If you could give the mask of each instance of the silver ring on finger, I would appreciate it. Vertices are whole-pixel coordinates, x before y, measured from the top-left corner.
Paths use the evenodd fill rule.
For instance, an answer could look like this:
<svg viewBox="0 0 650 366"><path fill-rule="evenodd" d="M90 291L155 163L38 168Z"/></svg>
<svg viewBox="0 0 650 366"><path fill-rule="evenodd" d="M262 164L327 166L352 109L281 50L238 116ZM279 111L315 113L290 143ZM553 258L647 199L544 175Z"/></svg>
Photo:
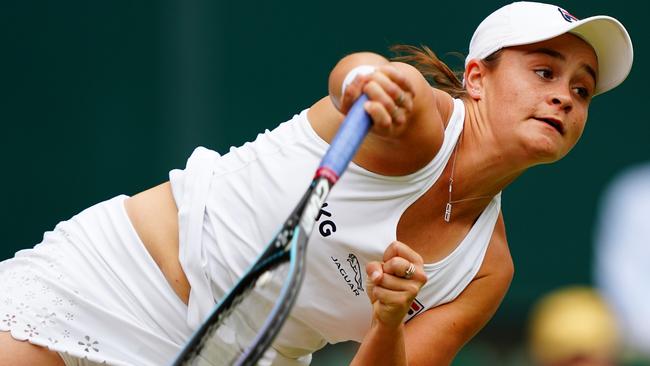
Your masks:
<svg viewBox="0 0 650 366"><path fill-rule="evenodd" d="M413 263L409 263L409 267L406 270L404 274L403 278L408 279L409 279L415 274L416 270L416 268L414 264Z"/></svg>
<svg viewBox="0 0 650 366"><path fill-rule="evenodd" d="M398 97L395 102L397 106L402 106L404 101L404 93L402 92L401 91Z"/></svg>
<svg viewBox="0 0 650 366"><path fill-rule="evenodd" d="M399 108L400 107L396 105L392 110L391 113L391 117L393 118L397 118L398 116Z"/></svg>

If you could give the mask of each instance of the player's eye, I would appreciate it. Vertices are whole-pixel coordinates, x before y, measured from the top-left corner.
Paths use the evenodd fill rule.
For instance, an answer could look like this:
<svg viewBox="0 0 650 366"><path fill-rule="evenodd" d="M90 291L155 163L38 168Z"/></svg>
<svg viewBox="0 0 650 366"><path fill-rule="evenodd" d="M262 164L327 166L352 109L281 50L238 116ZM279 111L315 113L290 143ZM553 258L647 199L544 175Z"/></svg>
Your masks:
<svg viewBox="0 0 650 366"><path fill-rule="evenodd" d="M535 72L537 75L545 79L551 79L553 78L553 74L552 70L548 69L536 69Z"/></svg>
<svg viewBox="0 0 650 366"><path fill-rule="evenodd" d="M590 93L588 89L584 87L575 87L574 90L581 98L586 99L590 97Z"/></svg>

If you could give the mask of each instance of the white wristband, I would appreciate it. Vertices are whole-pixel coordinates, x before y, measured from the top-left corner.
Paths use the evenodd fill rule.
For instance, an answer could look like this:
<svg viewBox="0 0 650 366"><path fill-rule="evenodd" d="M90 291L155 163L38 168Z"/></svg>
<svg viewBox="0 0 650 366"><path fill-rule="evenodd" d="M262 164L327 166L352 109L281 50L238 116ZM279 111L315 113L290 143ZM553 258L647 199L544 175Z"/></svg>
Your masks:
<svg viewBox="0 0 650 366"><path fill-rule="evenodd" d="M342 99L346 89L348 85L352 83L356 78L357 76L362 75L366 75L371 74L376 71L376 66L366 65L359 65L349 71L344 80L342 84L341 91L341 99Z"/></svg>

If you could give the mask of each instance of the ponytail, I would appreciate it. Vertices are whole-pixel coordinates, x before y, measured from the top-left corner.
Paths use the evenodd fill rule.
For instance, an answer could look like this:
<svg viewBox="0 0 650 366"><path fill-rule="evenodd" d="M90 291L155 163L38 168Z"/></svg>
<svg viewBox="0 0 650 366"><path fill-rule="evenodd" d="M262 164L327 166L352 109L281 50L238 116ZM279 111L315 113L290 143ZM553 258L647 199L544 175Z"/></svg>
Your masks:
<svg viewBox="0 0 650 366"><path fill-rule="evenodd" d="M432 86L446 92L455 98L460 98L465 97L467 93L461 80L463 76L463 71L452 71L444 62L440 60L432 50L426 46L419 47L407 45L394 45L389 49L397 55L390 60L393 61L404 62L410 64L419 70Z"/></svg>

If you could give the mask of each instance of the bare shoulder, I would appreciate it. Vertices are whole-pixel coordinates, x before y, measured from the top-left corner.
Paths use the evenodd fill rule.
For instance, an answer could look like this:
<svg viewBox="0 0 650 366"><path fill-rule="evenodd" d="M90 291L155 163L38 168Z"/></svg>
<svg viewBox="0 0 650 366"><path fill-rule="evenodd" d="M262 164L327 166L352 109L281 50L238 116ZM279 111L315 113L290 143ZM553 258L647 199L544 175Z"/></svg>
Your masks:
<svg viewBox="0 0 650 366"><path fill-rule="evenodd" d="M390 63L406 74L408 79L413 83L417 98L421 98L420 106L427 111L434 112L438 115L435 119L440 120L445 126L453 110L453 98L447 93L441 90L431 86L429 82L419 70L411 64L400 62L392 62Z"/></svg>
<svg viewBox="0 0 650 366"><path fill-rule="evenodd" d="M454 357L464 344L483 328L497 310L508 289L513 276L514 270L505 234L505 226L501 214L496 225L481 268L476 276L458 297L452 302L430 309L409 322L406 329L407 352L410 364L450 364Z"/></svg>

